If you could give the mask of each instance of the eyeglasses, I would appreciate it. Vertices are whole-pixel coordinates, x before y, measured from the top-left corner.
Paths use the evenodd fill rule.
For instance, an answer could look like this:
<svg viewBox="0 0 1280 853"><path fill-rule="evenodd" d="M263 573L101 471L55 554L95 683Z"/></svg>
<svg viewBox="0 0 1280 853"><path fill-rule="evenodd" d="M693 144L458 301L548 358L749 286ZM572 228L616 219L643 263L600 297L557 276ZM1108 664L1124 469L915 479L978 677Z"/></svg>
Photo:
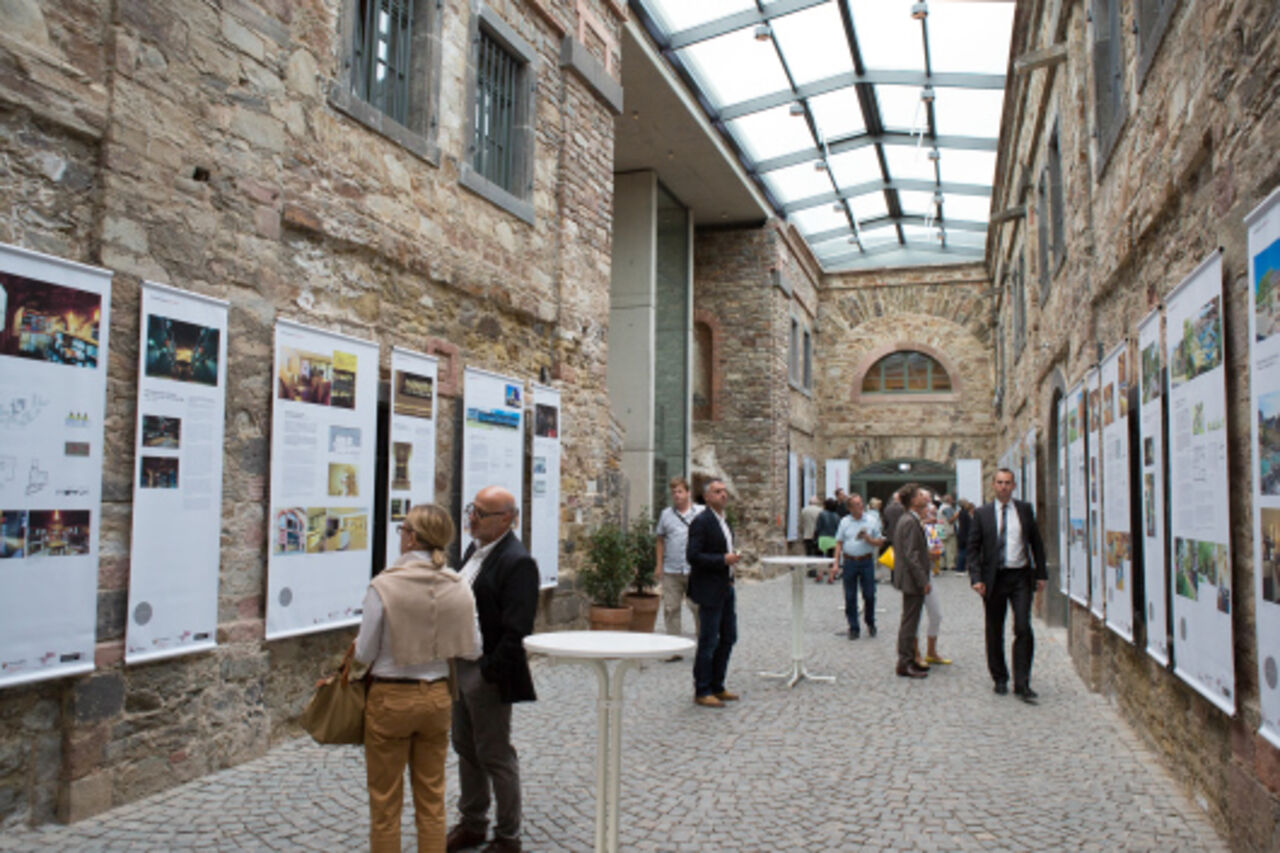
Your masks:
<svg viewBox="0 0 1280 853"><path fill-rule="evenodd" d="M396 525L395 529L397 533L402 535L406 531L405 525L402 523Z"/></svg>
<svg viewBox="0 0 1280 853"><path fill-rule="evenodd" d="M490 517L504 515L512 511L509 509L495 511L486 511L479 508L472 502L464 507L464 515L481 520Z"/></svg>

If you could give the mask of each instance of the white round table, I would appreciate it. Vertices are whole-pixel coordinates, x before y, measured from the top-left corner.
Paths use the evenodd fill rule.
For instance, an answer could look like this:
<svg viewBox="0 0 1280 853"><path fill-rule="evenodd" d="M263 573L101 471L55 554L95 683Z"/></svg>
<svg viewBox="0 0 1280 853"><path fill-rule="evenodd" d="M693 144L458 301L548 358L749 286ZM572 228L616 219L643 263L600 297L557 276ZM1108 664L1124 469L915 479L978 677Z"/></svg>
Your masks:
<svg viewBox="0 0 1280 853"><path fill-rule="evenodd" d="M805 667L803 645L803 608L805 567L830 567L833 562L831 558L781 555L760 558L762 564L786 566L790 568L792 579L791 638L791 670L781 672L762 672L758 674L764 677L788 679L788 688L794 687L800 680L807 679L817 681L834 682L835 676L818 675L809 673Z"/></svg>
<svg viewBox="0 0 1280 853"><path fill-rule="evenodd" d="M595 851L614 853L618 850L618 816L620 795L621 724L622 720L623 680L625 673L640 661L664 658L693 651L694 641L685 638L662 634L607 631L564 631L530 635L523 640L527 652L547 655L556 664L581 664L593 667L598 675L599 689L597 704L598 720L596 775L596 816ZM617 661L611 676L608 661Z"/></svg>

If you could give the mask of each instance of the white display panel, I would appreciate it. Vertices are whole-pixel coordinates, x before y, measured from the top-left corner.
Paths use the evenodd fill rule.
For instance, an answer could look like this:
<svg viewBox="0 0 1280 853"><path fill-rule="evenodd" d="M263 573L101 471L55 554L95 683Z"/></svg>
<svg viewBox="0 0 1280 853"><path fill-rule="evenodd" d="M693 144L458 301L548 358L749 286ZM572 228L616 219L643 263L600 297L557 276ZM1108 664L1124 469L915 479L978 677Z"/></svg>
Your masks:
<svg viewBox="0 0 1280 853"><path fill-rule="evenodd" d="M1087 419L1087 402L1084 383L1080 381L1068 392L1066 412L1067 424L1067 463L1069 514L1068 551L1069 597L1080 605L1089 606L1089 552L1087 531L1089 506L1086 477L1087 460L1085 435Z"/></svg>
<svg viewBox="0 0 1280 853"><path fill-rule="evenodd" d="M849 490L850 464L849 459L826 459L825 464L825 497L834 497L836 487Z"/></svg>
<svg viewBox="0 0 1280 853"><path fill-rule="evenodd" d="M213 648L216 644L222 505L223 441L225 418L228 303L223 301L145 281L142 285L131 551L125 653L126 663L137 663Z"/></svg>
<svg viewBox="0 0 1280 853"><path fill-rule="evenodd" d="M437 389L438 385L438 363L437 358L394 347L391 353L390 417L386 457L388 465L387 519L386 544L383 565L390 565L401 556L399 535L396 529L413 506L435 502Z"/></svg>
<svg viewBox="0 0 1280 853"><path fill-rule="evenodd" d="M1249 338L1250 344L1253 529L1255 580L1255 620L1257 636L1261 722L1259 732L1271 743L1280 748L1280 189L1247 216L1250 285Z"/></svg>
<svg viewBox="0 0 1280 853"><path fill-rule="evenodd" d="M957 459L955 464L957 489L957 499L963 498L969 500L976 506L980 506L983 502L982 464L980 459Z"/></svg>
<svg viewBox="0 0 1280 853"><path fill-rule="evenodd" d="M1086 447L1088 466L1086 473L1088 497L1088 518L1089 567L1090 574L1089 591L1090 611L1101 619L1105 616L1105 578L1102 542L1101 497L1102 482L1101 437L1102 420L1100 374L1097 368L1091 368L1085 375L1084 385L1088 406Z"/></svg>
<svg viewBox="0 0 1280 853"><path fill-rule="evenodd" d="M1024 474L1020 486L1023 493L1023 499L1035 507L1037 503L1036 447L1037 433L1033 426L1025 436L1023 444L1024 448L1023 463Z"/></svg>
<svg viewBox="0 0 1280 853"><path fill-rule="evenodd" d="M1119 346L1104 359L1101 366L1101 400L1102 420L1100 454L1102 458L1102 540L1106 605L1106 624L1113 631L1132 643L1133 637L1133 588L1132 541L1130 525L1128 417L1129 364L1127 343Z"/></svg>
<svg viewBox="0 0 1280 853"><path fill-rule="evenodd" d="M803 492L801 498L801 509L808 504L810 499L817 495L818 488L817 473L817 465L816 460L812 457L804 456L804 479Z"/></svg>
<svg viewBox="0 0 1280 853"><path fill-rule="evenodd" d="M464 508L482 488L495 485L509 490L520 507L523 500L524 439L523 416L524 385L520 380L468 366L464 372L464 415L462 457L463 462L461 503ZM463 512L463 528L460 532L460 555L465 552L471 541ZM515 525L514 533L519 537L520 525Z"/></svg>
<svg viewBox="0 0 1280 853"><path fill-rule="evenodd" d="M1234 715L1235 692L1231 610L1233 605L1229 513L1221 254L1217 250L1166 298L1165 356L1169 375L1169 440L1174 648L1175 672L1221 709Z"/></svg>
<svg viewBox="0 0 1280 853"><path fill-rule="evenodd" d="M1163 352L1161 344L1159 311L1152 310L1138 325L1138 349L1140 417L1139 423L1142 517L1144 594L1146 619L1147 653L1165 666L1169 661L1167 601L1168 595L1167 543L1165 519L1165 454L1163 430L1165 398L1162 389Z"/></svg>
<svg viewBox="0 0 1280 853"><path fill-rule="evenodd" d="M361 602L371 575L378 362L378 347L374 343L279 319L275 331L274 379L266 621L266 638L273 639L359 624Z"/></svg>
<svg viewBox="0 0 1280 853"><path fill-rule="evenodd" d="M800 497L802 488L800 462L798 455L794 453L788 453L788 490L787 513L787 540L792 541L799 539L799 529L798 522Z"/></svg>
<svg viewBox="0 0 1280 853"><path fill-rule="evenodd" d="M5 245L0 245L0 450L0 687L92 671L94 664L106 382L110 320L111 272Z"/></svg>
<svg viewBox="0 0 1280 853"><path fill-rule="evenodd" d="M1059 398L1056 415L1058 424L1057 434L1058 440L1056 449L1058 494L1059 590L1064 595L1070 595L1069 549L1070 513L1068 494L1068 482L1070 478L1067 465L1067 419L1066 398Z"/></svg>
<svg viewBox="0 0 1280 853"><path fill-rule="evenodd" d="M555 587L558 581L558 564L561 493L561 444L563 437L561 395L558 390L536 384L532 386L533 420L529 549L539 568L541 588Z"/></svg>

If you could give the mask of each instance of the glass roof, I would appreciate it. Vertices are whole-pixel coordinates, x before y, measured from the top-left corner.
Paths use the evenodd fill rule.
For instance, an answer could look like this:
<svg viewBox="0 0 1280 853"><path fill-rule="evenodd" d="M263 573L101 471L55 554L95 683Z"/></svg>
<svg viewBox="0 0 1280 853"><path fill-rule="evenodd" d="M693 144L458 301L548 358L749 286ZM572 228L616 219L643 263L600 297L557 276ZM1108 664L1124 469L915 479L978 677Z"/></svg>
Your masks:
<svg viewBox="0 0 1280 853"><path fill-rule="evenodd" d="M725 133L780 215L794 225L829 270L982 259L985 243L1014 7L1013 0L631 0L631 7L665 56L697 86L712 120Z"/></svg>

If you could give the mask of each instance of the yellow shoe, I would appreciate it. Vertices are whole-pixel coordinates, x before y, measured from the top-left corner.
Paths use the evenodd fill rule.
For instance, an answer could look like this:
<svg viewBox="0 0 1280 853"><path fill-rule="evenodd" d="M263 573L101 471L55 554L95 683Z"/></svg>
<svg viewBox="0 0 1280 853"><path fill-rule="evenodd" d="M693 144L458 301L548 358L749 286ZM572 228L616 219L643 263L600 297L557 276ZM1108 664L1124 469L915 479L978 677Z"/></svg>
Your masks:
<svg viewBox="0 0 1280 853"><path fill-rule="evenodd" d="M926 661L931 664L949 665L952 664L952 660L938 656L932 655L926 655Z"/></svg>

